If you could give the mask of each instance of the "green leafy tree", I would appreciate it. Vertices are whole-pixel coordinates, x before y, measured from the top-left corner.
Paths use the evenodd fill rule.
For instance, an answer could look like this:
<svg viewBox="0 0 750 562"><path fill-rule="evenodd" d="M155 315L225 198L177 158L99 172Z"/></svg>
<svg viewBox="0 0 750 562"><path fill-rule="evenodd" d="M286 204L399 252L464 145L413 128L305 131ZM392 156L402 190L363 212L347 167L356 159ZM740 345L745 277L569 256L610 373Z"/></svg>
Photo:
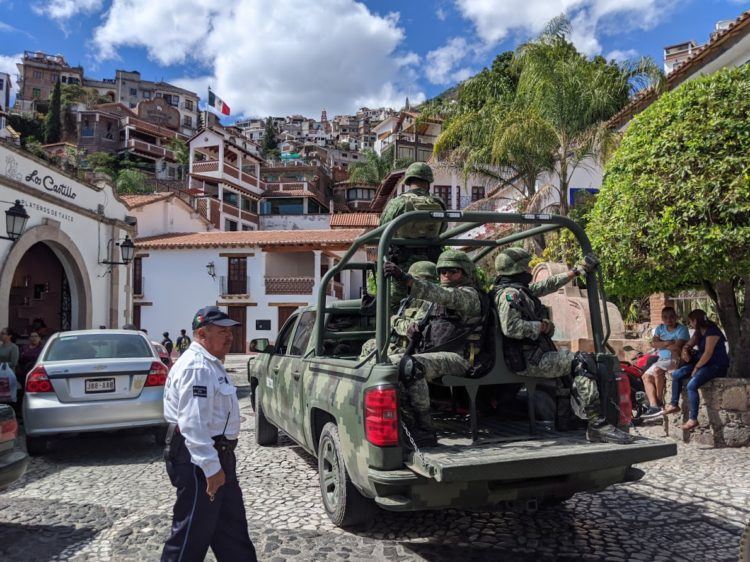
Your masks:
<svg viewBox="0 0 750 562"><path fill-rule="evenodd" d="M117 157L113 154L105 152L94 152L86 156L86 160L89 168L93 171L99 173L103 173L107 175L111 178L115 178L117 175L116 171L117 167Z"/></svg>
<svg viewBox="0 0 750 562"><path fill-rule="evenodd" d="M49 144L59 142L61 137L61 130L62 126L61 119L61 85L58 81L54 87L53 91L50 98L50 107L46 116L44 132L45 134L45 143Z"/></svg>
<svg viewBox="0 0 750 562"><path fill-rule="evenodd" d="M177 138L173 138L168 143L169 147L175 154L175 158L180 167L180 178L186 178L189 164L190 153L189 146L184 140Z"/></svg>
<svg viewBox="0 0 750 562"><path fill-rule="evenodd" d="M353 183L374 184L380 184L392 170L404 168L412 162L407 159L401 159L395 162L389 155L385 155L381 156L371 150L366 150L362 152L363 160L349 166L349 181Z"/></svg>
<svg viewBox="0 0 750 562"><path fill-rule="evenodd" d="M118 172L115 184L118 193L123 194L128 194L147 193L149 190L146 183L146 176L138 170L133 168L128 168L126 169L122 169Z"/></svg>
<svg viewBox="0 0 750 562"><path fill-rule="evenodd" d="M273 119L269 116L266 120L265 125L265 129L261 147L261 152L264 158L269 158L278 153L277 144L278 144L275 127Z"/></svg>
<svg viewBox="0 0 750 562"><path fill-rule="evenodd" d="M750 376L750 204L750 73L750 66L746 65L687 82L659 99L631 122L619 147L607 166L604 184L589 218L588 231L595 249L601 257L609 291L625 296L640 297L658 291L672 292L702 286L713 301L729 343L731 359L730 376Z"/></svg>

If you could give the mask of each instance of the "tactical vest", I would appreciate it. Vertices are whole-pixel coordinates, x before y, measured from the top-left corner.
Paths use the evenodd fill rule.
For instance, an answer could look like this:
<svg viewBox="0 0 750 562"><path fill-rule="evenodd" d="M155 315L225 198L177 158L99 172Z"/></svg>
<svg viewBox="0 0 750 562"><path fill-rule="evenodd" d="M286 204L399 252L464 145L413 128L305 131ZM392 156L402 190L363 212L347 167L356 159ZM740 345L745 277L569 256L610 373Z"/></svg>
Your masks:
<svg viewBox="0 0 750 562"><path fill-rule="evenodd" d="M549 351L556 351L556 346L549 335L540 333L538 339L525 338L521 340L503 337L503 347L506 364L511 370L518 372L526 370L528 362L537 366L543 354ZM540 299L533 294L527 285L518 283L505 283L501 282L494 285L493 292L498 298L506 288L514 288L520 292L519 298L512 301L510 307L519 312L524 321L541 321L549 318L549 312Z"/></svg>
<svg viewBox="0 0 750 562"><path fill-rule="evenodd" d="M405 238L409 239L422 238L436 238L440 233L443 222L423 221L414 221L400 227L396 234L396 238ZM405 204L405 208L404 213L415 211L445 211L445 205L438 199L432 196L428 193L420 194L413 191L408 191L401 195Z"/></svg>
<svg viewBox="0 0 750 562"><path fill-rule="evenodd" d="M448 351L462 355L469 363L473 367L480 353L485 321L488 315L489 305L487 294L477 290L481 304L481 314L477 321L470 324L464 324L460 316L454 309L450 309L442 305L434 305L430 320L419 351L426 352Z"/></svg>

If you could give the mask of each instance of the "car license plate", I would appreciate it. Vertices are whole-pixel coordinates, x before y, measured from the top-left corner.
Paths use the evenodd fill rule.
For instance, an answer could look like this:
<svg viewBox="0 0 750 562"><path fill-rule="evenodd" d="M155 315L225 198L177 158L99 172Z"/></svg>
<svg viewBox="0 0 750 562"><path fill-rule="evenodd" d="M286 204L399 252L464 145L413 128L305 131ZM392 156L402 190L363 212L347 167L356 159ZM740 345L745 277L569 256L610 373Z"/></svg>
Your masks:
<svg viewBox="0 0 750 562"><path fill-rule="evenodd" d="M115 389L115 378L102 378L98 379L85 379L85 393L92 393L113 392Z"/></svg>

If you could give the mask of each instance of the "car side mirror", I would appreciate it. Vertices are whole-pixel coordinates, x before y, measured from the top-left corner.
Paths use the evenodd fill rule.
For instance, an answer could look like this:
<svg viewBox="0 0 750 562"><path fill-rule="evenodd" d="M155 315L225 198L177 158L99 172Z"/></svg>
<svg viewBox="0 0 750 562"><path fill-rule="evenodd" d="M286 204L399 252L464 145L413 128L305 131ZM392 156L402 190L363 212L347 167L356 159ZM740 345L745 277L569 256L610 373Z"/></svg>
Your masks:
<svg viewBox="0 0 750 562"><path fill-rule="evenodd" d="M269 342L268 338L258 338L250 341L248 348L248 352L273 353L273 346Z"/></svg>

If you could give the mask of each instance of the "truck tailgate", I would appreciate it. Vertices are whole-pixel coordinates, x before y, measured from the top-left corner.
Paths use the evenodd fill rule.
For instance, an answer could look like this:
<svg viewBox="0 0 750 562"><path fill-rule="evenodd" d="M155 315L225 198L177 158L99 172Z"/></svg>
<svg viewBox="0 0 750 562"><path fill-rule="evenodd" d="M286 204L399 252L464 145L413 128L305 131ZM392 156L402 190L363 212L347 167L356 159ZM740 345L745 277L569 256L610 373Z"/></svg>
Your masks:
<svg viewBox="0 0 750 562"><path fill-rule="evenodd" d="M410 451L405 464L417 474L434 479L439 482L487 480L510 480L548 477L624 466L676 455L676 444L638 437L634 444L624 445L604 443L587 443L584 431L558 432L540 429L533 439L489 443L440 445L420 450L420 454Z"/></svg>

